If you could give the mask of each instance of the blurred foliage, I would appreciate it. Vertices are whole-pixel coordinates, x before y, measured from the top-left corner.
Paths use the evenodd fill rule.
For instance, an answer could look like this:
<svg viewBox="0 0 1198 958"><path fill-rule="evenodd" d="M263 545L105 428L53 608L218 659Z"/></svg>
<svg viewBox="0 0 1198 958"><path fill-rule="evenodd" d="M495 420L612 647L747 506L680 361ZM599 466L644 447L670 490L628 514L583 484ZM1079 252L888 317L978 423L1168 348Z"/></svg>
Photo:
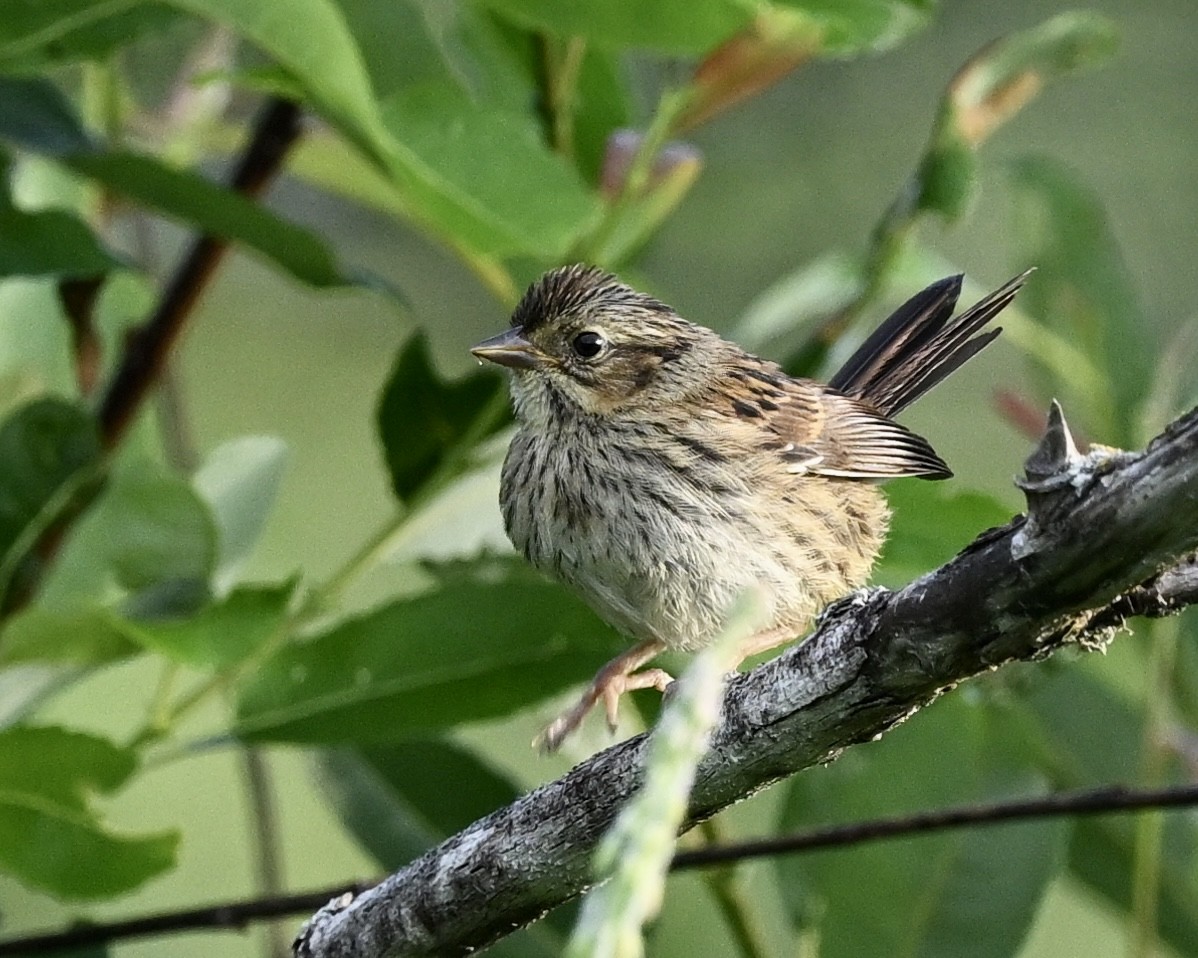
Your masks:
<svg viewBox="0 0 1198 958"><path fill-rule="evenodd" d="M636 274L640 253L702 176L702 155L685 137L811 61L896 50L937 18L930 0L339 0L172 0L167 3L0 0L0 310L0 322L22 334L1 339L0 460L0 832L0 871L56 898L108 901L177 866L175 834L116 828L98 797L153 782L144 765L172 766L208 747L300 743L316 754L326 797L347 831L380 866L392 868L520 792L508 771L464 743L460 727L527 709L579 683L622 644L589 610L506 554L443 561L427 522L496 462L509 414L503 380L488 370L453 379L437 370L422 330L407 339L377 394L375 429L395 513L328 577L295 563L286 577L257 582L244 573L269 519L289 448L275 436L232 437L202 458L187 446L186 402L144 410L138 430L112 449L93 416L119 368L133 361L121 335L151 315L152 290L163 289L161 252L136 238L157 217L243 247L307 288L378 286L319 234L214 181L210 172L240 151L262 98L293 98L312 116L288 168L294 178L426 236L471 271L504 308L540 270L582 258ZM1004 827L780 861L769 878L786 908L775 932L779 954L816 941L826 955L1017 955L1050 886L1065 875L1132 922L1155 927L1177 954L1198 954L1194 823L1177 816L1155 834L1119 819ZM1052 663L1005 671L937 704L884 739L785 785L776 825L787 828L1086 784L1179 779L1186 773L1170 743L1193 739L1193 681L1167 668L1132 688L1098 669ZM1162 349L1150 332L1099 195L1057 158L1030 155L1011 166L1019 200L1011 240L1013 259L1040 269L1003 321L1034 373L1006 404L1019 428L1055 394L1087 438L1137 446L1198 395L1193 322ZM819 371L882 300L942 271L920 234L927 223L968 217L985 170L977 152L1049 83L1111 56L1117 32L1097 14L1067 13L1001 38L967 60L935 105L925 152L868 239L794 267L743 314L732 335L803 373ZM897 586L937 564L1010 512L985 493L924 482L894 486L895 522L877 579ZM134 706L142 717L120 743L45 722L56 701L107 666L147 663L160 677ZM570 923L561 914L496 947L496 954L558 954ZM352 591L388 562L396 572L364 609ZM652 950L667 958L686 949L661 935ZM75 298L68 282L93 284L99 301ZM211 874L208 898L223 898L226 876ZM1175 661L1194 661L1188 630Z"/></svg>

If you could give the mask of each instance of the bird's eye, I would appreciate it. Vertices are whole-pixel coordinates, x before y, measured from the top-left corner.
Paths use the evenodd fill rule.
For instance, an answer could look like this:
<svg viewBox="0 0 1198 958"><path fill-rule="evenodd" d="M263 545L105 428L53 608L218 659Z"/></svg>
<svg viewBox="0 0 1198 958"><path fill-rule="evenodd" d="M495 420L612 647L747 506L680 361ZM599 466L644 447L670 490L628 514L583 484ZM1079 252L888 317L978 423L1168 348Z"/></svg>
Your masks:
<svg viewBox="0 0 1198 958"><path fill-rule="evenodd" d="M579 333L572 339L572 348L579 357L586 359L595 358L603 349L606 344L606 340L600 333L588 330Z"/></svg>

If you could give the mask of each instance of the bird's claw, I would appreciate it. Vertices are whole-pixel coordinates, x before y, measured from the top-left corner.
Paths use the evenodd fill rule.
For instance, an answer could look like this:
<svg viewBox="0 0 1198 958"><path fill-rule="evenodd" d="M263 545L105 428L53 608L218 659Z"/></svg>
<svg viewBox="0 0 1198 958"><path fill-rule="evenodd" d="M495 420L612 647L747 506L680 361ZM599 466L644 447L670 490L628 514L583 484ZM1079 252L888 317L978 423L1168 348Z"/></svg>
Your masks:
<svg viewBox="0 0 1198 958"><path fill-rule="evenodd" d="M533 747L545 753L555 752L566 738L576 729L594 706L602 699L608 728L613 732L617 729L620 696L629 691L652 688L664 693L673 681L673 677L659 667L631 673L609 672L599 674L575 705L554 719L533 741Z"/></svg>

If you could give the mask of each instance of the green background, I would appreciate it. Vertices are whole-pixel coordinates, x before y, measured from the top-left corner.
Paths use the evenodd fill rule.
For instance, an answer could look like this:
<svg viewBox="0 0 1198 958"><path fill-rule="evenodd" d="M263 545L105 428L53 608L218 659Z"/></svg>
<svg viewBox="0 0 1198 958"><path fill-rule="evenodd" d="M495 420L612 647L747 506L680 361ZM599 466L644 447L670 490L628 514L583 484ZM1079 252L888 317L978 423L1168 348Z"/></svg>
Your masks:
<svg viewBox="0 0 1198 958"><path fill-rule="evenodd" d="M418 234L286 179L270 194L272 207L323 234L347 261L383 275L405 293L411 313L368 291L312 293L245 255L236 254L208 292L179 353L178 376L201 452L244 433L281 435L292 449L279 500L249 571L266 579L305 570L316 578L333 570L393 509L372 425L374 405L398 347L417 324L426 331L439 367L450 375L469 368L468 346L504 326L507 317L468 271ZM859 250L924 147L939 94L957 66L991 38L1035 24L1065 6L1031 2L946 2L923 32L884 56L811 63L763 95L703 126L693 137L705 160L698 185L640 258L634 278L696 321L725 330L766 285L832 248ZM1008 162L1027 153L1046 153L1067 163L1101 196L1152 321L1142 334L1159 341L1194 315L1194 223L1198 221L1198 116L1198 6L1187 0L1089 4L1119 21L1122 52L1107 67L1055 85L997 135L982 153L982 191L973 213L958 227L928 227L924 239L969 276L973 296L1031 264L1014 261ZM109 807L112 820L142 832L183 824L180 868L135 893L91 910L97 918L179 907L250 893L253 874L240 770L232 755L216 750L145 773ZM1024 360L1003 340L904 418L931 440L967 486L990 490L1016 510L1019 502L1011 483L1029 447L993 410L992 390L1024 381ZM303 749L272 748L269 759L279 777L286 885L298 889L371 875L376 869L334 822ZM1125 949L1123 924L1087 893L1063 880L1054 888L1023 952L1025 958L1120 956ZM140 696L154 677L146 662L106 669L53 703L42 718L119 737L140 717ZM408 554L469 554L479 542L502 543L492 475L473 480L417 524L405 546ZM465 731L528 785L549 779L603 739L594 732L565 757L540 760L526 747L537 721L526 716ZM710 924L694 920L709 908L692 875L675 879L655 934L664 954L721 954ZM119 956L254 955L253 934L186 935L120 945ZM7 934L56 924L68 914L50 900L0 878ZM734 810L731 820L746 833L762 829L776 796L769 793ZM780 916L767 865L752 865L752 884L771 913ZM350 596L363 605L389 588L385 566ZM31 332L8 320L0 334L30 351L47 331ZM163 227L161 262L169 262L180 236Z"/></svg>

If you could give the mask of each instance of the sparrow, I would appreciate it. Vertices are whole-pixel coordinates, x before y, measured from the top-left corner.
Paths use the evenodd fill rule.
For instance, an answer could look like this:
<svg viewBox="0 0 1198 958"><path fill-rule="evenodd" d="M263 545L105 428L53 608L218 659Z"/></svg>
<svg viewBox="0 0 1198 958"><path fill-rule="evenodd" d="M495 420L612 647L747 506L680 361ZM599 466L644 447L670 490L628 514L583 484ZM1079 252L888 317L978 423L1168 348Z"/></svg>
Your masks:
<svg viewBox="0 0 1198 958"><path fill-rule="evenodd" d="M801 636L824 606L865 584L885 538L890 513L878 483L895 477L948 478L952 472L927 441L892 418L993 341L1001 329L979 333L1013 298L1029 274L1016 277L954 318L963 277L948 277L916 294L870 335L827 384L792 376L593 265L573 265L550 271L532 283L513 312L510 329L472 348L474 356L508 368L517 427L501 470L500 504L508 537L533 566L576 591L602 618L638 643L601 668L577 704L544 730L539 744L553 751L600 700L614 729L620 694L631 689L667 687L672 678L660 668L642 668L664 650L697 650L714 641L734 600L750 586L764 596L766 625L738 648L737 662Z"/></svg>

